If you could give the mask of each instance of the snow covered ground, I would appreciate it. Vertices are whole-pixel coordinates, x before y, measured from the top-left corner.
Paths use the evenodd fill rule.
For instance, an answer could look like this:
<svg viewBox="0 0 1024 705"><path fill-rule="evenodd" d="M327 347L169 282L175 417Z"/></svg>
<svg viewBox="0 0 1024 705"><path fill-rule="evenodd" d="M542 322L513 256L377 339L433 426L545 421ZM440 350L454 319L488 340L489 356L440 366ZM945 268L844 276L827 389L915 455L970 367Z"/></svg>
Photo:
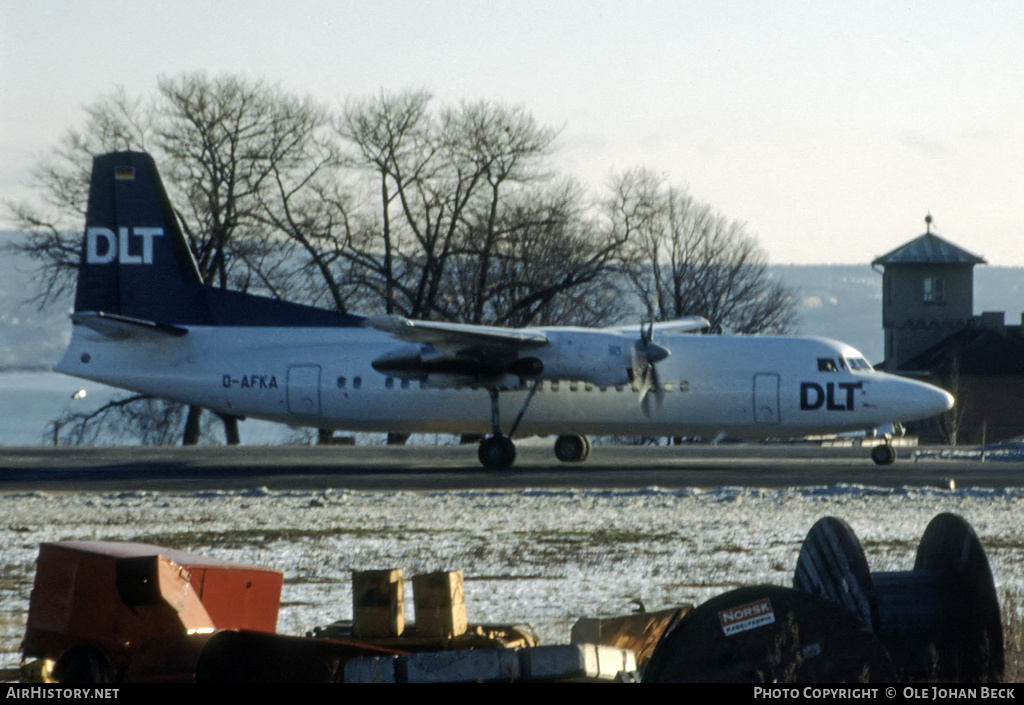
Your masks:
<svg viewBox="0 0 1024 705"><path fill-rule="evenodd" d="M286 575L278 631L294 635L351 615L350 573L354 569L403 568L407 578L421 572L462 569L465 575L467 612L471 622L530 623L546 644L567 643L571 626L579 617L627 614L637 598L650 610L678 604L698 603L734 587L759 583L790 585L800 545L813 523L826 514L846 519L861 540L872 571L911 570L917 545L929 521L940 512L958 513L971 523L985 547L1001 597L1012 596L1014 606L1024 605L1024 489L889 489L841 485L777 490L726 488L711 490L552 490L413 492L292 491L63 493L59 492L0 493L0 667L16 664L40 542L70 539L141 541L276 568Z"/></svg>

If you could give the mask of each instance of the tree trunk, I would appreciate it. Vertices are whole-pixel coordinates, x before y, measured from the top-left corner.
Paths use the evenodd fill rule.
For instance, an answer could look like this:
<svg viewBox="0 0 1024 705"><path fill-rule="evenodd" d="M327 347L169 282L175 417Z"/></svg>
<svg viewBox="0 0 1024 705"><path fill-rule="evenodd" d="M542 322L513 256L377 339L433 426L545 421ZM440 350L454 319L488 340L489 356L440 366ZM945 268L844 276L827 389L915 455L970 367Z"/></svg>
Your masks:
<svg viewBox="0 0 1024 705"><path fill-rule="evenodd" d="M226 444L230 446L240 445L240 438L238 421L238 417L227 414L219 415L224 425L225 439Z"/></svg>
<svg viewBox="0 0 1024 705"><path fill-rule="evenodd" d="M203 411L202 407L190 405L188 408L188 412L186 420L182 442L182 446L188 446L195 445L199 442L201 416Z"/></svg>

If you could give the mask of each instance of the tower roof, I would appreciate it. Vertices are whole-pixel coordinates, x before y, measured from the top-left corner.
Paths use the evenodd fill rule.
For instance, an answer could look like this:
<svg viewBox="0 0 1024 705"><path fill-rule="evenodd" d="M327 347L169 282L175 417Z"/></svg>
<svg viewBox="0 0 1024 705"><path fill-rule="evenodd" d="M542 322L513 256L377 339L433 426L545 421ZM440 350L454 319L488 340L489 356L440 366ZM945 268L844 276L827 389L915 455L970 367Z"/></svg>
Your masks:
<svg viewBox="0 0 1024 705"><path fill-rule="evenodd" d="M974 265L987 263L984 258L973 254L947 241L930 231L931 217L926 218L928 231L911 241L890 252L875 259L871 265L910 264L963 264Z"/></svg>

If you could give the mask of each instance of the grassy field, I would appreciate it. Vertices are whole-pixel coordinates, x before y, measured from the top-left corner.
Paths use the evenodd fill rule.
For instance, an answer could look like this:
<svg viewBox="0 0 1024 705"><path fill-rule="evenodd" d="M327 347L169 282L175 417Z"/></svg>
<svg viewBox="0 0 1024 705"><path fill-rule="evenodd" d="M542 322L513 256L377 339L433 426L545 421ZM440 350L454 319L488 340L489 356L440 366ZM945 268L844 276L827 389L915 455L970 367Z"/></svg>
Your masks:
<svg viewBox="0 0 1024 705"><path fill-rule="evenodd" d="M235 491L70 493L58 492L0 493L0 511L6 530L0 532L0 668L17 664L40 542L71 539L149 542L243 564L273 567L286 577L277 629L283 634L302 634L316 626L351 618L351 570L401 566L408 576L439 570L464 570L467 616L477 623L529 623L546 644L567 644L571 625L582 616L604 617L628 614L638 598L650 609L701 603L737 586L792 584L794 565L809 528L822 515L848 518L861 540L872 572L909 571L924 528L941 511L967 517L983 543L999 591L1004 630L1005 680L1024 683L1024 533L1023 492L1015 489L986 490L894 489L837 486L774 490L734 488L677 491L654 488L615 490L545 490L438 492L273 491L262 488Z"/></svg>
<svg viewBox="0 0 1024 705"><path fill-rule="evenodd" d="M1005 674L1004 681L1010 683L1024 683L1024 617L1021 613L1021 609L1024 605L1019 595L1015 596L1007 595L1002 598L1002 611L1004 634Z"/></svg>

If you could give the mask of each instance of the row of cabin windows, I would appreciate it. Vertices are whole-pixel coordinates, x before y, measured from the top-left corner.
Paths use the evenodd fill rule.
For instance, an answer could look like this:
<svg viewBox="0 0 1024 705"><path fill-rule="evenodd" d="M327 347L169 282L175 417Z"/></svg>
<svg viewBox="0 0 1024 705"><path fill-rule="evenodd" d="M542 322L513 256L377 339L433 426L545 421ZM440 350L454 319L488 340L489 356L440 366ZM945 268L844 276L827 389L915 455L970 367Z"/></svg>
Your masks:
<svg viewBox="0 0 1024 705"><path fill-rule="evenodd" d="M596 388L603 393L610 388L606 386L600 386L587 382L569 381L564 384L571 391L579 391L581 385L584 391L592 391ZM337 389L347 389L351 383L351 389L361 389L362 383L362 378L357 376L350 380L346 377L340 375L337 379ZM386 377L385 382L385 389L394 389L397 381L400 389L409 389L413 385L410 379L397 379L393 377ZM678 388L682 392L688 391L688 381L662 383L662 389L667 392L673 391ZM639 392L639 383L634 383L627 385L617 385L611 388L619 392L624 391L627 387L635 392ZM561 381L551 381L546 383L547 389L553 392L559 391L563 385ZM519 388L523 390L528 390L530 385L527 381L521 381ZM418 383L420 389L425 389L429 386L424 380ZM542 383L537 391L544 391L546 384ZM471 385L471 389L478 388Z"/></svg>

